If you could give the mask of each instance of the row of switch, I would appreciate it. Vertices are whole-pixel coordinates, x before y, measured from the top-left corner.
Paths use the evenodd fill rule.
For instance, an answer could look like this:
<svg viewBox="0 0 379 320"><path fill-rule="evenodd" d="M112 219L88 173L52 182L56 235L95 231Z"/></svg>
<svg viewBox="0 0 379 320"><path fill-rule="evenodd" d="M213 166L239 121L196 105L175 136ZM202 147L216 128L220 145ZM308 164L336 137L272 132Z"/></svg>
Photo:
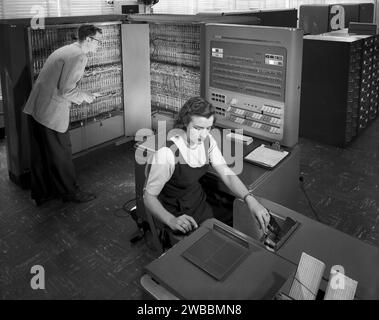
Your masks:
<svg viewBox="0 0 379 320"><path fill-rule="evenodd" d="M273 124L280 125L282 122L282 120L278 118L267 116L260 114L252 112L247 112L246 117L247 118L251 118L257 120L259 120L272 123Z"/></svg>
<svg viewBox="0 0 379 320"><path fill-rule="evenodd" d="M264 105L261 109L262 112L265 112L273 114L279 115L282 113L281 109ZM247 111L246 110L233 107L229 106L227 110L226 111L235 113L239 115L244 115ZM231 103L234 102L234 103L237 101L233 101L236 99L233 99ZM254 105L248 105L252 107Z"/></svg>
<svg viewBox="0 0 379 320"><path fill-rule="evenodd" d="M274 134L280 134L281 132L281 130L279 128L273 127L272 126L261 123L256 122L231 115L230 115L228 119L229 120L233 122L238 124L243 125L249 126L256 129L260 129Z"/></svg>
<svg viewBox="0 0 379 320"><path fill-rule="evenodd" d="M272 114L276 114L280 115L282 113L280 108L272 107L264 105L262 108L262 111L267 112Z"/></svg>
<svg viewBox="0 0 379 320"><path fill-rule="evenodd" d="M272 123L277 125L281 125L282 121L281 119L273 117L268 116L254 112L247 111L245 110L232 107L228 107L226 111L232 113L233 113L239 116L244 116L247 118L256 119L254 120L259 120Z"/></svg>

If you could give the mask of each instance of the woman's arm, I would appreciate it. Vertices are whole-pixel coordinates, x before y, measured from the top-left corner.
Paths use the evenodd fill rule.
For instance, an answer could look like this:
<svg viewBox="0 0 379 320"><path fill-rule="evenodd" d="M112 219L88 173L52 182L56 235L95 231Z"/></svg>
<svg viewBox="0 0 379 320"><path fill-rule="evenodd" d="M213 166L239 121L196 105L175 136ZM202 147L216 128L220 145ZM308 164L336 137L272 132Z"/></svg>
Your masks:
<svg viewBox="0 0 379 320"><path fill-rule="evenodd" d="M144 204L150 212L162 222L173 230L175 231L178 230L184 233L190 232L193 228L197 228L198 226L195 220L190 216L184 214L178 217L176 217L165 209L161 203L156 196L152 195L145 191L144 194Z"/></svg>
<svg viewBox="0 0 379 320"><path fill-rule="evenodd" d="M184 233L191 231L193 227L197 228L197 224L193 218L187 215L183 215L176 217L165 209L157 197L161 192L164 186L170 179L175 169L175 160L173 152L169 148L165 147L155 152L150 162L151 165L144 190L144 203L147 209L149 209L152 214L163 223L175 231L178 230Z"/></svg>
<svg viewBox="0 0 379 320"><path fill-rule="evenodd" d="M264 232L266 232L270 220L270 216L267 209L258 202L253 195L251 195L246 187L234 172L225 164L221 164L213 167L217 173L220 178L224 183L232 192L235 196L239 198L244 200L248 207L251 213L255 216Z"/></svg>

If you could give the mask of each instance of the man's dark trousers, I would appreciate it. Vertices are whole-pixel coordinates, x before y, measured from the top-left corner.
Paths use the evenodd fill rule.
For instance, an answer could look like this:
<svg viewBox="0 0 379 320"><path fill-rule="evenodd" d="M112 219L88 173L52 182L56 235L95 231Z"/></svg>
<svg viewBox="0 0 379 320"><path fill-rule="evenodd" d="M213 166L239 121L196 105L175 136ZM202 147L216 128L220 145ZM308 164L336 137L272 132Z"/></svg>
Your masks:
<svg viewBox="0 0 379 320"><path fill-rule="evenodd" d="M77 187L75 169L72 160L71 142L69 132L61 133L48 128L36 121L32 116L28 116L30 129L31 151L31 197L36 200L42 200L54 197L60 197L68 195L73 195L77 191Z"/></svg>

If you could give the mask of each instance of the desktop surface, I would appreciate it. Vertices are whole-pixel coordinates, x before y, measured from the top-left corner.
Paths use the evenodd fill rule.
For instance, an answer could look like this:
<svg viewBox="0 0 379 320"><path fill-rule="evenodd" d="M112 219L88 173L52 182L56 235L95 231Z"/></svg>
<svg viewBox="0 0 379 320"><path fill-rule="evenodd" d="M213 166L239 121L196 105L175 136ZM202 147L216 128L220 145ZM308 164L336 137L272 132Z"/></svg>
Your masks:
<svg viewBox="0 0 379 320"><path fill-rule="evenodd" d="M197 300L223 300L272 299L288 279L296 271L296 265L268 251L261 247L251 238L229 227L215 219L209 219L202 224L198 229L189 236L182 240L160 257L145 267L146 271L161 285L178 297L182 299ZM220 226L247 244L248 253L239 261L238 265L221 280L218 280L200 267L187 259L183 255L193 244L206 235L209 231L214 230L215 226Z"/></svg>
<svg viewBox="0 0 379 320"><path fill-rule="evenodd" d="M293 233L290 237L276 252L277 255L286 259L296 264L299 263L302 252L305 252L314 257L322 261L326 264L324 279L329 280L331 266L338 265L343 267L346 275L359 282L356 293L356 299L379 299L379 249L351 236L305 216L271 201L264 199L260 199L262 204L267 208L285 217L289 217L300 223L299 227ZM242 201L236 201L234 205L234 222L233 227L253 237L256 232L253 225L256 222L252 220L250 215Z"/></svg>

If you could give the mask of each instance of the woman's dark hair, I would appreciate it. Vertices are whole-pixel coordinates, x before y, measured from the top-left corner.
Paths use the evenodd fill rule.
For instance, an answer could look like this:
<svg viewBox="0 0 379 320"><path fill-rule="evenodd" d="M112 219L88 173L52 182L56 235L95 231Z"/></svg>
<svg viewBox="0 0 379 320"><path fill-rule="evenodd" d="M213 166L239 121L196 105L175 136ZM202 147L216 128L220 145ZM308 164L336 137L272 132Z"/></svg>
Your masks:
<svg viewBox="0 0 379 320"><path fill-rule="evenodd" d="M182 107L179 112L178 117L176 121L175 128L179 128L185 130L186 130L188 124L190 123L192 119L191 117L196 115L197 116L208 118L215 115L215 107L210 103L204 99L200 97L193 97L188 99Z"/></svg>
<svg viewBox="0 0 379 320"><path fill-rule="evenodd" d="M87 38L85 37L94 36L98 33L102 34L102 30L99 28L93 25L81 25L78 30L78 37L79 41L83 41Z"/></svg>

